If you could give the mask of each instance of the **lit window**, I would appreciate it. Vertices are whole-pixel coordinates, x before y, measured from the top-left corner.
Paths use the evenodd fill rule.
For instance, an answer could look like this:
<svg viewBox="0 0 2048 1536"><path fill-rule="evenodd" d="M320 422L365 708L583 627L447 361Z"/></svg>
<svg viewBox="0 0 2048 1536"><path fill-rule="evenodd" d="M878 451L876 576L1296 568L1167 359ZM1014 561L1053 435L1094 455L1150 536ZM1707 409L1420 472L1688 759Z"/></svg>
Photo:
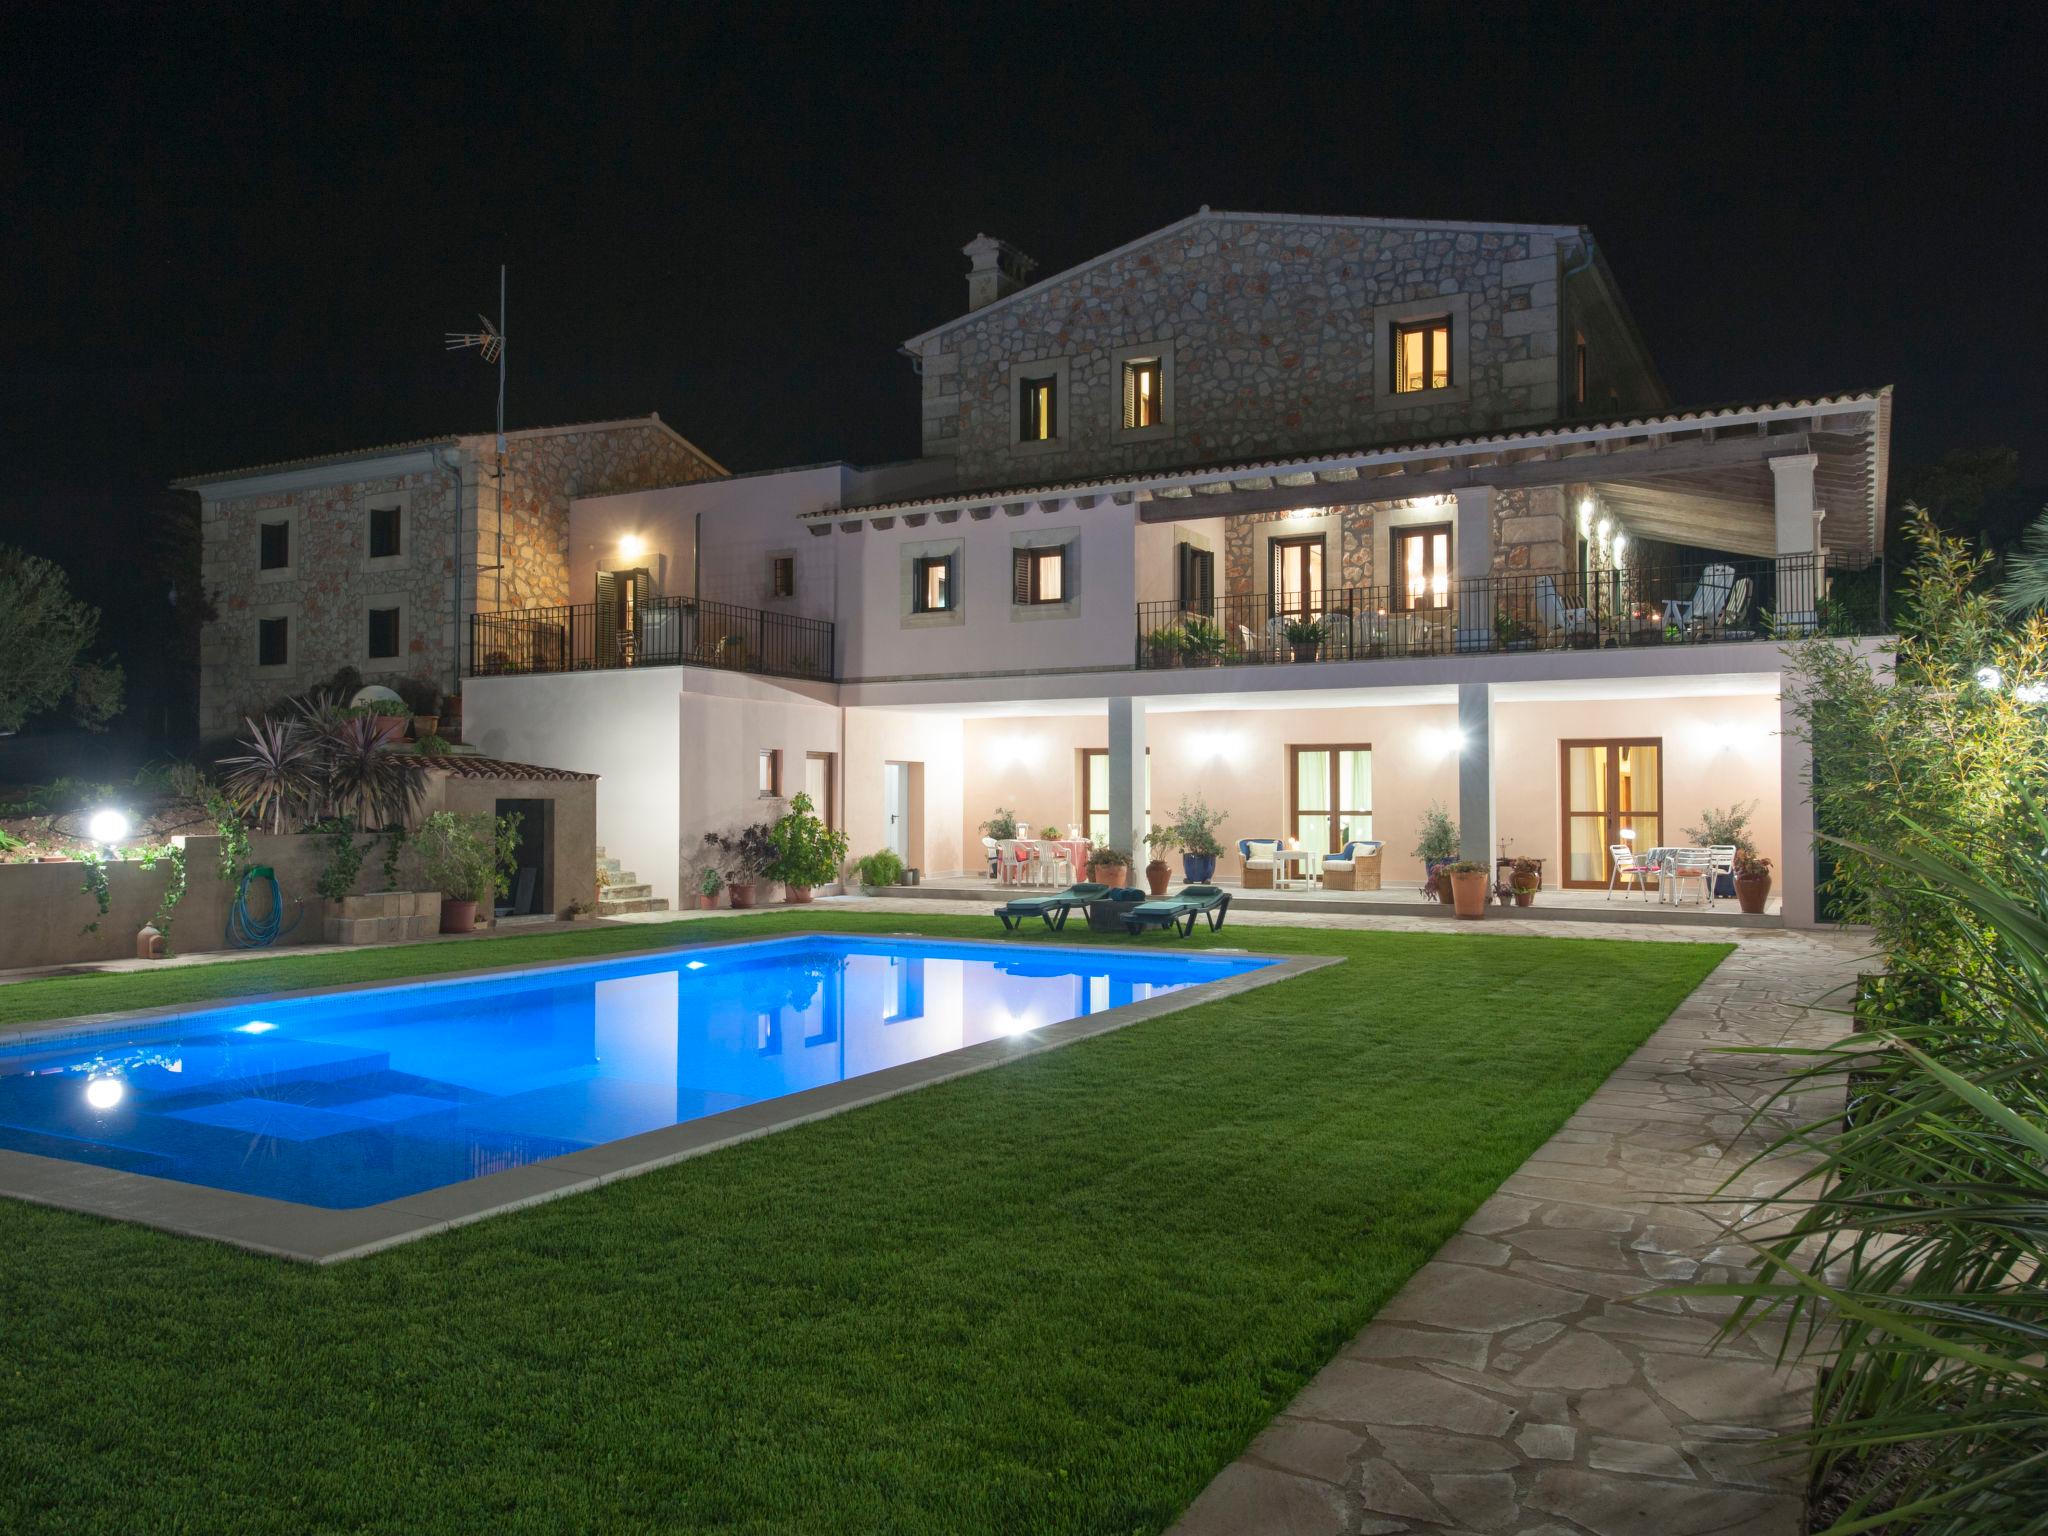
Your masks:
<svg viewBox="0 0 2048 1536"><path fill-rule="evenodd" d="M920 613L950 612L953 607L952 557L947 556L917 558L913 565L913 612Z"/></svg>
<svg viewBox="0 0 2048 1536"><path fill-rule="evenodd" d="M1395 597L1396 607L1409 610L1447 607L1450 575L1451 529L1447 523L1393 530L1393 562L1397 585Z"/></svg>
<svg viewBox="0 0 2048 1536"><path fill-rule="evenodd" d="M372 659L395 659L399 654L399 608L393 607L368 610L368 656Z"/></svg>
<svg viewBox="0 0 2048 1536"><path fill-rule="evenodd" d="M1065 548L1061 547L1016 550L1013 559L1013 601L1020 605L1054 604L1064 600Z"/></svg>
<svg viewBox="0 0 2048 1536"><path fill-rule="evenodd" d="M286 569L290 564L290 525L286 522L260 524L259 537L259 567L263 570Z"/></svg>
<svg viewBox="0 0 2048 1536"><path fill-rule="evenodd" d="M1160 424L1163 418L1163 377L1161 360L1157 358L1127 359L1123 365L1122 396L1122 424L1125 429L1149 427Z"/></svg>
<svg viewBox="0 0 2048 1536"><path fill-rule="evenodd" d="M1446 388L1450 385L1450 324L1446 318L1397 323L1394 328L1395 363L1393 385L1396 393L1407 393Z"/></svg>
<svg viewBox="0 0 2048 1536"><path fill-rule="evenodd" d="M788 598L794 595L795 578L793 556L775 556L770 558L771 594L777 598Z"/></svg>
<svg viewBox="0 0 2048 1536"><path fill-rule="evenodd" d="M369 515L369 557L374 559L393 558L401 553L400 508L394 507L371 508Z"/></svg>
<svg viewBox="0 0 2048 1536"><path fill-rule="evenodd" d="M266 667L284 666L288 659L288 620L282 617L260 619L258 623L258 665Z"/></svg>
<svg viewBox="0 0 2048 1536"><path fill-rule="evenodd" d="M1051 441L1057 436L1056 378L1051 377L1024 379L1020 381L1020 442Z"/></svg>

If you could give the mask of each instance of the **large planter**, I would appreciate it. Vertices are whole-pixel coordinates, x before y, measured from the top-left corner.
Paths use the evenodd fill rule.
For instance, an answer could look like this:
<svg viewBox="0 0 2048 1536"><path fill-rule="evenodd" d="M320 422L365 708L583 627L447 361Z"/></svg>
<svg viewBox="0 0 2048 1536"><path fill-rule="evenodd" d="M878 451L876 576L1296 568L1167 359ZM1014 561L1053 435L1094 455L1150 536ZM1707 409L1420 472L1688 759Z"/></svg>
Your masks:
<svg viewBox="0 0 2048 1536"><path fill-rule="evenodd" d="M1532 906L1536 896L1538 888L1533 886L1527 887L1516 886L1511 887L1516 907L1524 908Z"/></svg>
<svg viewBox="0 0 2048 1536"><path fill-rule="evenodd" d="M1182 853L1183 876L1188 883L1207 883L1213 879L1218 856L1210 854L1200 854Z"/></svg>
<svg viewBox="0 0 2048 1536"><path fill-rule="evenodd" d="M1126 883L1128 867L1124 865L1105 865L1092 863L1087 867L1090 881L1112 888L1123 887Z"/></svg>
<svg viewBox="0 0 2048 1536"><path fill-rule="evenodd" d="M727 889L730 906L734 909L749 909L755 906L755 887L752 882L745 883L729 883Z"/></svg>
<svg viewBox="0 0 2048 1536"><path fill-rule="evenodd" d="M1293 659L1297 663L1313 663L1317 658L1321 642L1309 642L1307 643L1296 643L1291 646Z"/></svg>
<svg viewBox="0 0 2048 1536"><path fill-rule="evenodd" d="M697 899L699 910L715 910L720 902L717 894L707 894L699 893Z"/></svg>
<svg viewBox="0 0 2048 1536"><path fill-rule="evenodd" d="M808 904L812 902L813 896L812 886L785 885L785 902L789 904Z"/></svg>
<svg viewBox="0 0 2048 1536"><path fill-rule="evenodd" d="M1478 919L1483 917L1489 893L1489 880L1484 870L1470 873L1451 873L1446 876L1450 885L1455 914L1459 919Z"/></svg>
<svg viewBox="0 0 2048 1536"><path fill-rule="evenodd" d="M1772 876L1768 872L1755 876L1736 876L1734 880L1735 893L1741 913L1756 915L1764 913L1772 885Z"/></svg>
<svg viewBox="0 0 2048 1536"><path fill-rule="evenodd" d="M438 715L414 715L411 719L411 727L415 741L422 741L438 733L440 721Z"/></svg>
<svg viewBox="0 0 2048 1536"><path fill-rule="evenodd" d="M444 897L441 906L440 932L444 934L474 933L477 926L478 902L474 900L460 900Z"/></svg>
<svg viewBox="0 0 2048 1536"><path fill-rule="evenodd" d="M1164 897L1168 892L1171 875L1170 866L1162 859L1154 859L1145 867L1145 874L1151 895L1155 897Z"/></svg>
<svg viewBox="0 0 2048 1536"><path fill-rule="evenodd" d="M1183 653L1178 648L1169 646L1152 646L1150 650L1152 668L1157 669L1169 669L1181 666Z"/></svg>
<svg viewBox="0 0 2048 1536"><path fill-rule="evenodd" d="M403 740L409 724L409 716L376 716L379 744L387 744Z"/></svg>

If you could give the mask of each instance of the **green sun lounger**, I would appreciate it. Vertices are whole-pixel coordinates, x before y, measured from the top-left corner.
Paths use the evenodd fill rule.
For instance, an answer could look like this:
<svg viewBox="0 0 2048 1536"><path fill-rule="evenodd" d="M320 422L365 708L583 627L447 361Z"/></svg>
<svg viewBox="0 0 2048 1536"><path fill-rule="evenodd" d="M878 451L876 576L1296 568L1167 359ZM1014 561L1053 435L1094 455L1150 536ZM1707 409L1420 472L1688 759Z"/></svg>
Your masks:
<svg viewBox="0 0 2048 1536"><path fill-rule="evenodd" d="M1083 881L1057 893L1015 899L993 910L1007 931L1015 931L1023 921L1034 916L1043 920L1047 928L1055 932L1063 930L1069 913L1074 909L1105 899L1110 893L1109 886Z"/></svg>
<svg viewBox="0 0 2048 1536"><path fill-rule="evenodd" d="M1231 898L1228 893L1213 885L1190 885L1174 896L1148 900L1121 914L1129 933L1138 934L1148 927L1177 928L1182 938L1189 936L1197 919L1206 916L1211 932L1223 927Z"/></svg>

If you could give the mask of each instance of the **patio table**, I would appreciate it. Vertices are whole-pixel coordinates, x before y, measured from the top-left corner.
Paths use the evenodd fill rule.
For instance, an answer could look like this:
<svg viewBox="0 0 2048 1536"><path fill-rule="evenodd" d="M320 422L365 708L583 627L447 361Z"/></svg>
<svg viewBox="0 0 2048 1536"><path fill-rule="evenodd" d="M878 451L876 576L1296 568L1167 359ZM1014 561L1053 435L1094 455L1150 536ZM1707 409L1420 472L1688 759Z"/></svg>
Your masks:
<svg viewBox="0 0 2048 1536"><path fill-rule="evenodd" d="M1321 851L1306 849L1278 849L1274 854L1277 864L1275 875L1275 888L1285 888L1293 884L1311 885L1319 881L1321 860L1324 856ZM1299 866L1290 874L1290 865Z"/></svg>

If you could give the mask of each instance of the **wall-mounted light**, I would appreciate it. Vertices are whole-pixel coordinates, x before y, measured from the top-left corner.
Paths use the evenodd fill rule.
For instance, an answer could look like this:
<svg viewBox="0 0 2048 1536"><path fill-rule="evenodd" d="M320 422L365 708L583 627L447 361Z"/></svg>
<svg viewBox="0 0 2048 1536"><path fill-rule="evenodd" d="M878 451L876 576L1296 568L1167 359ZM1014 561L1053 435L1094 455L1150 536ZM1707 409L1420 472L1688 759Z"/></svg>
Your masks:
<svg viewBox="0 0 2048 1536"><path fill-rule="evenodd" d="M1440 758L1460 754L1464 743L1463 731L1457 728L1424 731L1421 736L1427 755L1432 758Z"/></svg>
<svg viewBox="0 0 2048 1536"><path fill-rule="evenodd" d="M637 560L646 553L646 541L638 534L625 534L618 541L618 553L621 558L627 560Z"/></svg>

